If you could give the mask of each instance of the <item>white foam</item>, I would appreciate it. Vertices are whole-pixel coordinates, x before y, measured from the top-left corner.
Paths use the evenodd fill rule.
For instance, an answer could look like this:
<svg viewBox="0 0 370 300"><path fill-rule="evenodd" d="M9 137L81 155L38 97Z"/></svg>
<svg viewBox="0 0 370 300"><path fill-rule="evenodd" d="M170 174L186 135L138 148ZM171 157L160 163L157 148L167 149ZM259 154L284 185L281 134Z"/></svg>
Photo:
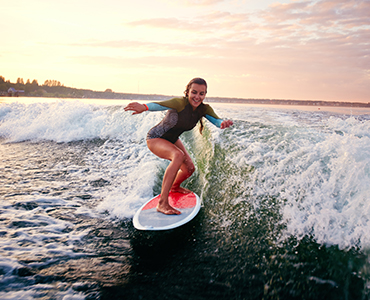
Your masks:
<svg viewBox="0 0 370 300"><path fill-rule="evenodd" d="M77 292L70 288L62 289L54 284L35 284L33 275L20 278L16 270L24 268L38 268L63 259L89 255L91 251L85 247L83 252L76 250L76 242L81 243L83 239L90 230L89 228L76 228L75 224L48 215L48 210L61 209L69 209L74 210L80 205L72 200L68 201L51 197L41 197L37 195L23 196L16 199L18 200L4 201L0 204L1 215L0 226L3 230L1 234L0 243L1 254L0 259L0 287L5 287L0 293L0 299L33 299L43 297L58 299L84 299L82 293Z"/></svg>
<svg viewBox="0 0 370 300"><path fill-rule="evenodd" d="M90 162L96 164L96 168L100 168L103 173L94 172L94 176L103 177L109 180L110 184L108 187L97 192L97 196L102 199L101 203L97 206L97 210L101 212L108 211L111 216L121 218L132 217L137 208L144 202L153 196L153 192L152 188L156 177L156 172L159 161L147 148L145 142L142 141L138 143L122 144L117 147L117 142L107 143L104 147L100 147L98 152L90 156Z"/></svg>
<svg viewBox="0 0 370 300"><path fill-rule="evenodd" d="M301 237L311 233L319 243L336 244L343 248L354 246L369 247L370 211L369 190L370 158L370 121L365 118L334 115L330 113L307 112L259 107L212 104L219 116L235 120L235 126L224 131L211 126L211 145L218 142L226 149L231 142L237 151L227 153L227 158L241 168L255 167L243 184L248 193L242 201L253 201L253 206L258 208L260 199L272 196L280 206L280 212L287 227L284 237L291 235ZM158 168L165 168L165 162L155 157L146 147L145 138L147 131L162 118L163 113L145 113L133 116L123 110L123 106L105 106L75 101L56 101L44 103L4 103L0 105L0 136L10 141L30 140L34 141L45 140L60 142L95 139L108 140L100 147L91 147L85 158L85 163L90 172L86 174L76 167L76 173L87 181L106 180L110 183L92 192L94 198L102 199L96 208L98 213L106 211L113 217L130 218L141 204L152 196L152 191ZM89 210L81 204L78 209L83 213L89 214Z"/></svg>
<svg viewBox="0 0 370 300"><path fill-rule="evenodd" d="M23 300L44 299L50 299L73 300L82 300L86 298L81 292L77 292L70 288L65 291L58 291L54 285L38 284L29 287L24 288L21 290L14 290L7 292L0 291L0 299L5 300Z"/></svg>
<svg viewBox="0 0 370 300"><path fill-rule="evenodd" d="M0 111L0 135L11 142L30 140L34 141L47 140L59 142L67 142L79 140L104 139L110 140L101 147L92 149L86 157L86 165L91 171L88 176L82 174L89 182L103 178L109 181L109 186L96 192L95 196L101 198L102 202L96 208L100 212L108 211L113 217L131 217L136 209L146 199L152 197L152 187L155 177L155 171L159 161L146 147L145 139L147 131L163 117L163 112L153 113L144 113L140 115L133 115L129 112L124 111L124 106L109 106L89 104L79 101L53 101L55 102L16 103L2 104ZM85 211L80 206L79 213L90 213ZM58 163L53 169L59 169ZM78 167L75 172L82 172Z"/></svg>
<svg viewBox="0 0 370 300"><path fill-rule="evenodd" d="M364 132L362 127L369 127L369 122L354 122L351 118L344 121L336 119L334 123L342 123L342 129L351 133L338 134L334 132L325 135L324 140L306 149L306 154L294 163L302 170L286 183L291 185L290 193L284 193L288 203L284 207L284 216L288 223L288 232L294 235L301 236L312 231L318 242L338 245L343 248L355 246L370 247L370 238L367 233L370 229L370 205L369 201L370 181L370 146L369 131ZM362 137L354 136L351 132L361 132ZM332 117L327 126L334 122Z"/></svg>
<svg viewBox="0 0 370 300"><path fill-rule="evenodd" d="M53 199L39 199L29 196L23 201L16 202L19 204L26 204L30 202L41 204L37 208L30 210L16 209L14 206L1 205L2 214L2 218L0 222L2 228L6 229L6 237L0 239L0 247L4 256L9 257L18 257L25 261L35 261L27 265L34 266L45 265L58 258L65 257L75 257L82 254L75 251L74 243L81 240L90 230L64 230L68 228L75 228L72 223L55 218L47 214L47 210L53 207L59 207L64 203L64 207L75 207L77 204L65 203L62 199L58 202Z"/></svg>
<svg viewBox="0 0 370 300"><path fill-rule="evenodd" d="M307 113L293 114L288 112L284 115L274 114L274 119L263 120L262 116L252 115L255 121L246 126L241 123L239 130L245 130L245 134L236 132L241 151L231 155L233 161L240 166L249 165L255 167L251 182L246 182L247 189L251 191L250 198L258 208L261 196L272 195L281 206L282 220L287 226L284 238L290 235L301 237L312 234L319 243L328 244L335 244L342 248L357 246L368 248L370 244L370 238L368 234L370 230L370 203L369 199L370 185L370 121L362 120L352 117ZM248 119L248 114L254 114L249 110L247 114L233 113L241 119Z"/></svg>
<svg viewBox="0 0 370 300"><path fill-rule="evenodd" d="M55 102L24 104L26 103L0 103L0 136L9 140L7 141L14 142L29 140L37 141L44 140L49 140L59 142L66 142L89 139L99 138L103 139L110 138L115 138L124 140L127 135L145 137L148 121L142 123L139 121L146 120L142 117L147 113L135 117L123 110L124 106L105 106L89 104L79 101L64 101L60 100ZM157 116L153 115L148 119L151 120Z"/></svg>

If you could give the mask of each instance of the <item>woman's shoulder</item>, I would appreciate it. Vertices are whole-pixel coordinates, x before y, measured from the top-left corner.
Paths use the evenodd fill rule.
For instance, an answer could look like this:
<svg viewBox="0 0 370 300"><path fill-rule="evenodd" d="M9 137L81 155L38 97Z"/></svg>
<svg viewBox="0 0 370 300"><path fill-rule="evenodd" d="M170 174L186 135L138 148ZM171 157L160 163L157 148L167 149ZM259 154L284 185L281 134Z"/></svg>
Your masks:
<svg viewBox="0 0 370 300"><path fill-rule="evenodd" d="M212 107L208 104L203 103L204 107L204 115L208 115L217 119L221 119L218 116L214 111Z"/></svg>
<svg viewBox="0 0 370 300"><path fill-rule="evenodd" d="M167 100L161 101L156 103L168 108L172 109L176 109L179 112L183 110L188 103L188 102L187 98L183 97L179 98L174 98Z"/></svg>

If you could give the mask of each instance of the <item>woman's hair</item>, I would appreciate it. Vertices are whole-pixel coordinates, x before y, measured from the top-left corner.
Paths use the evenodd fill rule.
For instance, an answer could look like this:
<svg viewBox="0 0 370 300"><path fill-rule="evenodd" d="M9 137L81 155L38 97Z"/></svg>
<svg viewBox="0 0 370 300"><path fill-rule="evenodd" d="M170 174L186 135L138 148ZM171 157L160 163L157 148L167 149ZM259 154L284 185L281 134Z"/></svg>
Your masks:
<svg viewBox="0 0 370 300"><path fill-rule="evenodd" d="M205 85L206 87L206 92L207 90L207 84L205 80L197 77L198 78L194 78L187 84L186 89L184 92L186 98L187 97L188 97L191 86L193 83L201 85ZM204 128L203 121L202 123L202 118L199 120L200 124L200 128L199 129L201 135Z"/></svg>
<svg viewBox="0 0 370 300"><path fill-rule="evenodd" d="M190 89L190 88L193 83L201 85L205 85L206 87L206 91L207 89L207 84L205 80L201 78L194 78L187 84L186 89L184 92L185 96L188 97Z"/></svg>

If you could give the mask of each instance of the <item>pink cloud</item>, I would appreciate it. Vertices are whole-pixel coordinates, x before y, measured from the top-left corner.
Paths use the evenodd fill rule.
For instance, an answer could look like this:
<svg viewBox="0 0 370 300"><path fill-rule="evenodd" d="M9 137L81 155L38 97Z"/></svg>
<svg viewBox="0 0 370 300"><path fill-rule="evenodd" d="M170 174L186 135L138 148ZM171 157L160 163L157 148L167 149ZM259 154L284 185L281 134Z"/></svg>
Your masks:
<svg viewBox="0 0 370 300"><path fill-rule="evenodd" d="M84 45L95 47L103 47L140 49L146 53L142 57L133 59L101 57L95 58L78 58L79 62L110 64L121 68L136 67L153 69L163 67L170 68L174 66L185 69L191 67L209 74L226 74L223 76L234 76L242 81L242 74L249 74L243 82L257 86L268 85L271 98L286 93L286 97L294 98L294 94L304 93L310 98L335 100L356 97L370 100L368 85L370 65L370 50L368 45L370 38L370 19L366 13L370 11L370 1L353 1L323 0L318 2L310 1L292 2L288 4L276 4L257 14L235 13L215 11L192 18L159 18L145 19L124 24L130 26L146 26L150 28L167 28L195 33L188 44L181 39L165 43L150 41L128 41L124 40L93 42ZM153 56L152 48L166 50L167 56Z"/></svg>
<svg viewBox="0 0 370 300"><path fill-rule="evenodd" d="M124 25L133 26L143 26L155 28L169 29L180 30L185 30L199 32L206 30L210 30L214 32L222 28L225 28L229 30L245 25L246 23L250 23L250 14L233 14L226 12L215 11L208 14L203 15L194 19L188 18L190 19L168 18L157 18L145 19L124 23Z"/></svg>
<svg viewBox="0 0 370 300"><path fill-rule="evenodd" d="M352 30L357 30L369 25L370 19L363 11L370 11L370 1L344 1L324 0L316 3L312 1L294 2L287 4L277 4L273 5L268 9L255 16L245 13L233 14L229 12L223 12L217 11L194 18L181 19L179 18L159 18L145 19L127 23L124 25L135 26L145 26L155 28L163 28L177 30L185 30L191 32L195 32L200 35L212 33L217 36L238 38L242 39L246 36L260 36L260 40L267 38L273 38L278 36L280 41L295 39L297 43L310 39L321 38L328 32L336 31L344 35L352 34ZM262 22L256 21L252 21L253 17L258 17Z"/></svg>
<svg viewBox="0 0 370 300"><path fill-rule="evenodd" d="M174 18L154 18L150 19L147 19L141 20L125 23L125 25L134 26L145 26L159 28L173 29L190 30L194 30L196 29L196 25L194 22L190 22L186 20L181 20Z"/></svg>
<svg viewBox="0 0 370 300"><path fill-rule="evenodd" d="M187 5L214 5L226 1L224 0L183 0L183 2Z"/></svg>
<svg viewBox="0 0 370 300"><path fill-rule="evenodd" d="M227 12L213 12L195 19L163 18L146 19L128 23L125 25L134 26L147 26L157 28L170 28L174 30L184 30L197 33L194 37L192 43L186 44L182 41L169 43L155 43L148 41L109 41L89 44L92 46L122 48L135 47L145 48L156 47L171 51L179 50L188 51L193 55L222 56L226 58L230 55L235 55L244 52L248 49L259 51L260 47L268 48L274 51L278 48L285 48L290 49L294 52L319 53L324 56L328 53L337 53L337 57L346 57L351 53L356 57L366 57L369 53L369 49L365 45L369 39L369 18L364 18L363 10L369 6L369 1L350 1L349 5L346 1L323 0L319 2L307 1L273 5L269 9L258 15L263 22L253 22L250 14L234 14ZM340 62L346 64L351 62ZM354 18L359 15L359 19ZM330 59L335 60L335 56Z"/></svg>
<svg viewBox="0 0 370 300"><path fill-rule="evenodd" d="M295 21L307 25L331 26L335 25L344 26L351 24L353 25L350 27L364 26L369 25L370 19L368 13L370 10L370 2L362 0L350 0L346 1L330 0L323 0L318 2L310 1L305 1L296 3L284 4L276 4L272 6L266 11L263 12L262 17L268 22L280 22Z"/></svg>

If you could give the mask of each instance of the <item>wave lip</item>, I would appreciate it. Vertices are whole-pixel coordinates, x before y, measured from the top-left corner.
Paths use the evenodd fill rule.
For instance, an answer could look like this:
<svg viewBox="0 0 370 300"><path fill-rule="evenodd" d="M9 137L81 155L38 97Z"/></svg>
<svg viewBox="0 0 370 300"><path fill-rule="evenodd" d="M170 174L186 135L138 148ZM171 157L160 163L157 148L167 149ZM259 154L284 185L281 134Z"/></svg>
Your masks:
<svg viewBox="0 0 370 300"><path fill-rule="evenodd" d="M129 135L129 138L138 137L150 128L152 122L157 116L156 115L146 118L142 115L133 119L131 115L123 110L123 106L109 106L90 104L78 101L63 101L65 100L48 103L33 103L27 104L14 102L0 104L0 137L10 142L50 140L57 142L69 142L73 141L95 139L95 138L104 139L111 138L125 140Z"/></svg>

